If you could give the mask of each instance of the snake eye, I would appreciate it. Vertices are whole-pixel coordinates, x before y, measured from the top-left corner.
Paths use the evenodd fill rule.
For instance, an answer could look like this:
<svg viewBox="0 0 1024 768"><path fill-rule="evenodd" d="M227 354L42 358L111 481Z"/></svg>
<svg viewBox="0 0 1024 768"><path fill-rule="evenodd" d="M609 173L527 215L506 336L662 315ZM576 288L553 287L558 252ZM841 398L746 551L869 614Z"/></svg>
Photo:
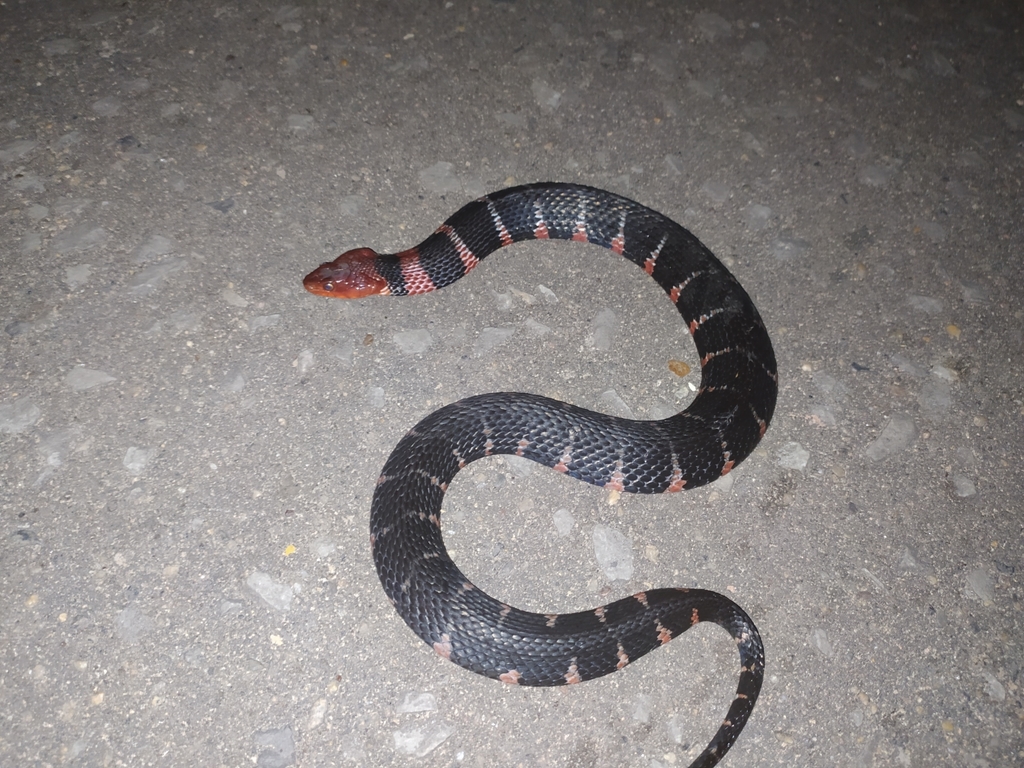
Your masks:
<svg viewBox="0 0 1024 768"><path fill-rule="evenodd" d="M322 286L323 290L329 292L333 292L334 288L334 283L331 281L325 281Z"/></svg>

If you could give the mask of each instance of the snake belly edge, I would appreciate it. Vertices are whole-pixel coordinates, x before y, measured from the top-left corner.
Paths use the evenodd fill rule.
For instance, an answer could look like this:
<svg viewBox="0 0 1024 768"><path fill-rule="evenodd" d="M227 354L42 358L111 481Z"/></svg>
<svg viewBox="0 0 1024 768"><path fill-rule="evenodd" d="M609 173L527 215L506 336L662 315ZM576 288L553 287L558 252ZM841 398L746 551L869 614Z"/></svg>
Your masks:
<svg viewBox="0 0 1024 768"><path fill-rule="evenodd" d="M351 250L305 277L304 288L318 295L353 299L376 294L407 295L430 292L460 279L490 253L506 245L529 239L562 239L597 244L636 263L660 285L680 312L698 351L702 371L699 391L687 409L662 421L639 421L608 416L534 394L498 393L470 397L434 411L408 432L391 453L377 482L371 508L371 544L377 572L389 598L406 623L440 655L476 673L512 684L547 686L580 682L616 671L703 620L725 627L737 644L741 665L736 695L720 728L692 766L714 766L733 744L751 714L764 677L764 647L754 623L740 607L724 595L700 589L672 588L648 590L591 611L568 614L534 614L512 607L475 588L449 557L442 539L440 520L443 494L456 473L470 462L488 455L515 454L609 490L646 493L671 492L703 485L729 472L752 451L771 422L777 395L776 361L768 333L751 299L733 276L695 236L674 221L632 200L598 189L574 184L544 183L508 188L466 204L415 248L384 256L366 248Z"/></svg>

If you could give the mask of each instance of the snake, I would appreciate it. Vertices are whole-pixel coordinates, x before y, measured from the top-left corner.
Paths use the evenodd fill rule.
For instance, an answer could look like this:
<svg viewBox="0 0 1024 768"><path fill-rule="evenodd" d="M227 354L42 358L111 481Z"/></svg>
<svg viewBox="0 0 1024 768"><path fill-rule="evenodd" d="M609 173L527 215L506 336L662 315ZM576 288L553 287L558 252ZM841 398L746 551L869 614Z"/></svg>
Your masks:
<svg viewBox="0 0 1024 768"><path fill-rule="evenodd" d="M463 574L444 547L441 524L442 498L457 472L478 458L503 454L523 457L612 492L659 493L699 487L726 474L750 454L766 432L775 409L778 386L776 359L765 324L742 285L697 237L670 218L628 198L593 187L566 183L538 183L506 188L465 204L416 247L389 255L358 247L316 268L303 279L305 289L318 296L353 299L376 295L406 296L427 293L458 281L494 251L524 240L564 240L596 244L640 266L664 290L681 315L696 348L701 366L700 385L688 408L666 419L650 421L619 418L531 393L488 393L459 400L427 415L397 443L377 480L371 504L370 538L375 568L388 598L409 627L441 656L471 671L512 685L545 686L573 684L617 671L700 622L713 622L729 632L739 651L740 671L736 694L720 727L692 766L715 766L732 745L752 714L764 677L764 645L754 622L734 601L716 592L694 588L652 588L592 610L565 614L526 613L487 594Z"/></svg>

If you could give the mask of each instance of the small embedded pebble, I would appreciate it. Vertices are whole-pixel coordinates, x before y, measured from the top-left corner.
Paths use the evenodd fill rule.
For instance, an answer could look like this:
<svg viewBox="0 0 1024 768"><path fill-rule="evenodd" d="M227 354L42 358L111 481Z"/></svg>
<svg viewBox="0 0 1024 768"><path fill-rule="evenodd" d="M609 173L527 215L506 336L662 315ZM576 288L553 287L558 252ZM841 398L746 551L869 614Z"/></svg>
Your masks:
<svg viewBox="0 0 1024 768"><path fill-rule="evenodd" d="M622 580L628 580L632 577L633 567L632 540L617 530L608 526L596 525L593 530L592 537L595 556L604 575L609 581Z"/></svg>
<svg viewBox="0 0 1024 768"><path fill-rule="evenodd" d="M219 84L216 91L215 96L218 101L226 103L238 97L244 91L244 87L242 83L230 80L222 80Z"/></svg>
<svg viewBox="0 0 1024 768"><path fill-rule="evenodd" d="M429 191L439 194L444 194L462 191L462 184L454 173L452 163L441 161L419 172L419 180L423 187Z"/></svg>
<svg viewBox="0 0 1024 768"><path fill-rule="evenodd" d="M650 696L641 694L638 698L635 704L632 715L632 719L637 722L645 723L649 722L652 709L652 702Z"/></svg>
<svg viewBox="0 0 1024 768"><path fill-rule="evenodd" d="M788 469L792 469L802 471L807 465L810 453L798 442L786 442L779 451L779 466Z"/></svg>
<svg viewBox="0 0 1024 768"><path fill-rule="evenodd" d="M63 465L63 456L67 452L69 437L67 432L58 432L42 437L37 446L37 451L45 460L46 465L35 481L36 486L40 485L51 477L57 469Z"/></svg>
<svg viewBox="0 0 1024 768"><path fill-rule="evenodd" d="M895 367L901 372L917 378L922 378L926 375L924 369L904 355L898 353L891 356L890 360Z"/></svg>
<svg viewBox="0 0 1024 768"><path fill-rule="evenodd" d="M938 419L950 409L952 402L950 383L942 379L933 377L928 379L922 386L918 394L918 402L923 414L932 419Z"/></svg>
<svg viewBox="0 0 1024 768"><path fill-rule="evenodd" d="M525 477L531 475L540 465L527 458L510 454L501 456L502 458L512 472L512 476L518 478ZM521 508L526 502L521 502Z"/></svg>
<svg viewBox="0 0 1024 768"><path fill-rule="evenodd" d="M409 692L404 695L402 702L397 705L396 712L400 714L404 714L431 711L437 711L437 705L436 698L432 693L426 692Z"/></svg>
<svg viewBox="0 0 1024 768"><path fill-rule="evenodd" d="M558 297L551 289L542 284L538 284L537 290L547 304L554 304L558 303Z"/></svg>
<svg viewBox="0 0 1024 768"><path fill-rule="evenodd" d="M327 710L327 702L326 698L319 698L314 704L310 711L306 727L309 731L317 728L323 723Z"/></svg>
<svg viewBox="0 0 1024 768"><path fill-rule="evenodd" d="M513 128L528 128L528 121L525 115L509 112L501 112L496 115L497 120L504 125Z"/></svg>
<svg viewBox="0 0 1024 768"><path fill-rule="evenodd" d="M515 288L511 288L510 291L513 296L528 306L532 306L536 303L536 299L533 295Z"/></svg>
<svg viewBox="0 0 1024 768"><path fill-rule="evenodd" d="M225 198L208 203L211 208L225 214L229 212L235 205L235 200L232 198Z"/></svg>
<svg viewBox="0 0 1024 768"><path fill-rule="evenodd" d="M613 388L602 393L599 398L602 405L602 410L611 415L626 418L635 418L631 409Z"/></svg>
<svg viewBox="0 0 1024 768"><path fill-rule="evenodd" d="M254 571L246 580L247 586L254 592L268 605L276 610L285 611L289 610L295 594L291 587L276 581L267 573L260 571Z"/></svg>
<svg viewBox="0 0 1024 768"><path fill-rule="evenodd" d="M708 78L700 79L694 78L687 81L686 85L689 91L697 96L702 96L711 99L717 99L723 95L720 85L720 81L716 78Z"/></svg>
<svg viewBox="0 0 1024 768"><path fill-rule="evenodd" d="M312 350L308 349L303 349L293 363L301 375L307 372L313 367L314 361L314 354Z"/></svg>
<svg viewBox="0 0 1024 768"><path fill-rule="evenodd" d="M27 233L22 239L20 245L20 252L23 254L33 253L40 250L42 246L42 240L41 235L33 232L31 233Z"/></svg>
<svg viewBox="0 0 1024 768"><path fill-rule="evenodd" d="M862 160L867 157L870 151L862 133L851 133L843 143L843 147L847 154L855 160Z"/></svg>
<svg viewBox="0 0 1024 768"><path fill-rule="evenodd" d="M801 257L810 250L811 246L810 242L801 238L789 237L780 237L773 242L771 246L773 255L777 260L785 262Z"/></svg>
<svg viewBox="0 0 1024 768"><path fill-rule="evenodd" d="M922 564L914 551L909 546L904 546L901 551L899 562L899 567L906 571L917 571L922 569Z"/></svg>
<svg viewBox="0 0 1024 768"><path fill-rule="evenodd" d="M250 332L254 333L265 329L272 328L280 324L281 318L280 313L253 317L249 322L249 326Z"/></svg>
<svg viewBox="0 0 1024 768"><path fill-rule="evenodd" d="M665 169L671 174L677 176L681 176L684 172L686 168L686 164L683 158L679 154L667 154L664 159Z"/></svg>
<svg viewBox="0 0 1024 768"><path fill-rule="evenodd" d="M711 12L697 12L694 17L694 21L703 37L710 42L714 42L719 39L732 36L732 26L730 22L718 14Z"/></svg>
<svg viewBox="0 0 1024 768"><path fill-rule="evenodd" d="M432 721L422 724L411 724L393 732L394 747L397 752L417 757L424 757L443 743L454 731L453 727L443 721Z"/></svg>
<svg viewBox="0 0 1024 768"><path fill-rule="evenodd" d="M701 191L715 204L719 205L726 202L732 195L732 190L730 186L721 182L709 180L702 184Z"/></svg>
<svg viewBox="0 0 1024 768"><path fill-rule="evenodd" d="M78 288L87 283L92 271L91 265L87 264L79 264L81 265L70 266L65 268L65 276L64 280L68 287L73 290Z"/></svg>
<svg viewBox="0 0 1024 768"><path fill-rule="evenodd" d="M510 311L513 305L512 292L491 292L495 300L495 306L502 311Z"/></svg>
<svg viewBox="0 0 1024 768"><path fill-rule="evenodd" d="M511 338L514 333L514 328L507 328L485 327L478 336L473 348L473 357L480 357L490 352Z"/></svg>
<svg viewBox="0 0 1024 768"><path fill-rule="evenodd" d="M811 642L813 646L818 652L827 657L834 656L834 650L832 645L828 638L825 629L818 628L813 631L811 635Z"/></svg>
<svg viewBox="0 0 1024 768"><path fill-rule="evenodd" d="M741 132L740 138L744 147L759 156L764 157L766 153L764 145L750 132ZM759 45L759 43L755 43L754 45Z"/></svg>
<svg viewBox="0 0 1024 768"><path fill-rule="evenodd" d="M858 181L863 184L875 187L882 187L888 184L895 171L875 165L868 165L862 169L858 176Z"/></svg>
<svg viewBox="0 0 1024 768"><path fill-rule="evenodd" d="M932 242L938 244L946 240L946 229L941 225L936 222L920 221L916 225L915 229L921 232Z"/></svg>
<svg viewBox="0 0 1024 768"><path fill-rule="evenodd" d="M687 718L681 716L677 713L673 713L665 722L666 731L669 738L672 742L679 745L683 744L689 731ZM676 757L671 752L665 757Z"/></svg>
<svg viewBox="0 0 1024 768"><path fill-rule="evenodd" d="M966 476L961 474L954 474L952 478L953 486L955 494L961 498L967 498L975 496L977 493L976 485Z"/></svg>
<svg viewBox="0 0 1024 768"><path fill-rule="evenodd" d="M966 303L973 304L988 304L991 300L988 287L976 281L962 281L961 288L963 299Z"/></svg>
<svg viewBox="0 0 1024 768"><path fill-rule="evenodd" d="M381 387L368 387L366 395L366 401L373 409L382 409L385 405L385 390Z"/></svg>
<svg viewBox="0 0 1024 768"><path fill-rule="evenodd" d="M108 238L108 232L103 228L86 222L67 229L55 237L51 244L52 250L58 253L65 254L89 250L105 243Z"/></svg>
<svg viewBox="0 0 1024 768"><path fill-rule="evenodd" d="M149 262L173 252L176 248L176 244L174 240L162 235L153 235L144 242L137 246L133 253L133 259L137 264L141 264Z"/></svg>
<svg viewBox="0 0 1024 768"><path fill-rule="evenodd" d="M691 367L684 361L672 359L668 361L668 367L670 371L680 378L687 376L691 371Z"/></svg>
<svg viewBox="0 0 1024 768"><path fill-rule="evenodd" d="M952 77L957 74L956 70L952 63L943 55L933 48L929 48L921 54L921 61L927 71L940 77Z"/></svg>
<svg viewBox="0 0 1024 768"><path fill-rule="evenodd" d="M958 158L960 166L964 168L982 170L989 168L988 162L975 150L965 150L959 154Z"/></svg>
<svg viewBox="0 0 1024 768"><path fill-rule="evenodd" d="M544 80L537 78L532 81L531 86L531 90L535 101L544 111L552 111L556 109L560 106L562 99L562 93L554 89Z"/></svg>
<svg viewBox="0 0 1024 768"><path fill-rule="evenodd" d="M367 754L361 736L355 732L351 732L341 737L339 744L339 755L345 760L360 766L366 764Z"/></svg>
<svg viewBox="0 0 1024 768"><path fill-rule="evenodd" d="M93 204L93 200L89 198L65 198L57 200L53 204L53 211L55 216L59 218L77 216L81 214Z"/></svg>
<svg viewBox="0 0 1024 768"><path fill-rule="evenodd" d="M743 211L742 217L747 226L756 231L765 228L773 215L772 209L766 206L758 204L749 204Z"/></svg>
<svg viewBox="0 0 1024 768"><path fill-rule="evenodd" d="M551 333L551 328L528 317L524 322L524 328L531 337L536 338L540 338L546 336Z"/></svg>
<svg viewBox="0 0 1024 768"><path fill-rule="evenodd" d="M107 117L115 115L120 111L120 102L116 97L108 96L99 99L91 104L91 108L98 116Z"/></svg>
<svg viewBox="0 0 1024 768"><path fill-rule="evenodd" d="M768 52L768 45L762 41L755 41L745 45L741 51L741 58L746 64L757 65L761 63L766 57Z"/></svg>
<svg viewBox="0 0 1024 768"><path fill-rule="evenodd" d="M573 515L566 508L560 508L553 513L552 520L554 525L559 536L564 537L569 535L575 523Z"/></svg>
<svg viewBox="0 0 1024 768"><path fill-rule="evenodd" d="M155 457L157 453L157 449L134 447L128 447L122 463L125 468L133 475L140 475Z"/></svg>
<svg viewBox="0 0 1024 768"><path fill-rule="evenodd" d="M879 461L899 453L907 449L917 437L917 428L912 419L902 416L894 416L886 425L877 438L868 445L866 451L867 457L873 461Z"/></svg>
<svg viewBox="0 0 1024 768"><path fill-rule="evenodd" d="M256 768L287 768L295 763L295 742L292 727L286 727L257 732L254 737L259 753L255 762Z"/></svg>
<svg viewBox="0 0 1024 768"><path fill-rule="evenodd" d="M827 407L818 405L810 408L809 412L812 422L818 426L823 426L832 427L836 426L837 422L834 412Z"/></svg>
<svg viewBox="0 0 1024 768"><path fill-rule="evenodd" d="M354 350L354 346L352 342L346 341L338 344L330 349L331 356L342 362L345 365L349 366L353 363Z"/></svg>
<svg viewBox="0 0 1024 768"><path fill-rule="evenodd" d="M240 370L235 369L228 372L221 381L221 387L224 391L236 393L241 391L245 388L247 381L245 374Z"/></svg>
<svg viewBox="0 0 1024 768"><path fill-rule="evenodd" d="M1006 689L994 675L988 671L982 670L982 677L986 680L984 691L991 699L1001 702L1006 699Z"/></svg>
<svg viewBox="0 0 1024 768"><path fill-rule="evenodd" d="M154 628L154 621L138 607L133 604L124 608L118 615L115 622L115 630L119 638L128 643L134 643Z"/></svg>
<svg viewBox="0 0 1024 768"><path fill-rule="evenodd" d="M1024 131L1024 113L1011 109L1004 109L1003 114L1004 120L1008 127L1015 131Z"/></svg>
<svg viewBox="0 0 1024 768"><path fill-rule="evenodd" d="M138 295L146 295L156 290L168 277L184 268L188 262L183 258L174 258L151 266L137 273L129 282L129 290Z"/></svg>
<svg viewBox="0 0 1024 768"><path fill-rule="evenodd" d="M432 336L428 330L424 329L415 329L408 331L398 332L394 334L393 339L402 354L419 354L429 349L433 342Z"/></svg>
<svg viewBox="0 0 1024 768"><path fill-rule="evenodd" d="M864 575L876 588L879 592L885 592L886 590L884 583L868 569L862 567L861 571Z"/></svg>
<svg viewBox="0 0 1024 768"><path fill-rule="evenodd" d="M71 389L78 391L88 390L116 380L113 376L103 371L96 370L79 366L72 369L65 378L66 382Z"/></svg>
<svg viewBox="0 0 1024 768"><path fill-rule="evenodd" d="M199 330L199 315L195 312L191 312L186 309L179 309L167 315L167 323L175 333L181 333L185 331L195 331Z"/></svg>
<svg viewBox="0 0 1024 768"><path fill-rule="evenodd" d="M361 195L349 195L340 199L338 203L338 209L340 213L349 216L358 216L366 205L366 197Z"/></svg>
<svg viewBox="0 0 1024 768"><path fill-rule="evenodd" d="M25 334L32 330L33 326L31 322L16 320L5 326L4 330L9 336L14 337Z"/></svg>
<svg viewBox="0 0 1024 768"><path fill-rule="evenodd" d="M10 142L0 149L0 163L5 163L20 159L33 150L38 143L32 140L21 139Z"/></svg>
<svg viewBox="0 0 1024 768"><path fill-rule="evenodd" d="M986 604L991 604L995 599L994 581L985 568L977 568L969 573L967 577L967 593L969 597L979 599Z"/></svg>
<svg viewBox="0 0 1024 768"><path fill-rule="evenodd" d="M676 415L680 410L674 402L668 402L660 398L652 402L647 405L648 418L655 420L662 420ZM679 398L685 397L690 392L686 387L679 387Z"/></svg>
<svg viewBox="0 0 1024 768"><path fill-rule="evenodd" d="M129 81L126 85L127 90L133 94L138 94L146 92L150 87L150 81L146 78L140 77Z"/></svg>
<svg viewBox="0 0 1024 768"><path fill-rule="evenodd" d="M293 132L302 132L312 130L315 124L313 116L305 114L292 114L287 117L287 121L288 129Z"/></svg>
<svg viewBox="0 0 1024 768"><path fill-rule="evenodd" d="M909 305L913 308L933 315L937 315L943 311L943 304L940 300L933 297L914 294L910 294L907 298Z"/></svg>
<svg viewBox="0 0 1024 768"><path fill-rule="evenodd" d="M862 226L848 233L844 239L844 244L852 251L857 252L862 250L875 242L875 238L871 229L866 226Z"/></svg>
<svg viewBox="0 0 1024 768"><path fill-rule="evenodd" d="M618 329L619 323L618 317L613 310L606 308L600 310L592 322L589 334L587 338L587 344L590 348L601 351L606 351L610 350Z"/></svg>
<svg viewBox="0 0 1024 768"><path fill-rule="evenodd" d="M334 552L337 547L331 540L325 538L321 538L313 541L312 549L319 558L326 558Z"/></svg>
<svg viewBox="0 0 1024 768"><path fill-rule="evenodd" d="M42 411L26 397L16 398L13 402L0 405L0 432L15 434L22 432L36 423L42 415Z"/></svg>
<svg viewBox="0 0 1024 768"><path fill-rule="evenodd" d="M30 192L42 194L46 191L46 186L37 173L27 171L17 174L13 180L9 182L10 186L14 189L25 192Z"/></svg>
<svg viewBox="0 0 1024 768"><path fill-rule="evenodd" d="M247 307L249 302L235 291L233 287L229 286L222 290L221 295L225 302L231 306L242 308Z"/></svg>

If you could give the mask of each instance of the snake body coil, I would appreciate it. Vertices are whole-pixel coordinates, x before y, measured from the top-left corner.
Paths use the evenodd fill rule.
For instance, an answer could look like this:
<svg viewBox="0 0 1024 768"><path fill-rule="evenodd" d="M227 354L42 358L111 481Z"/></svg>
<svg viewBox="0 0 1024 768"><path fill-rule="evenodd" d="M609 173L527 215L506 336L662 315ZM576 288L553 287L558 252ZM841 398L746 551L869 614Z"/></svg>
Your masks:
<svg viewBox="0 0 1024 768"><path fill-rule="evenodd" d="M474 587L447 555L440 526L442 498L455 473L472 461L496 453L522 456L592 484L618 491L647 493L670 492L703 485L730 471L752 451L771 422L777 395L776 363L767 331L752 301L737 281L697 238L672 220L631 200L597 189L569 184L535 184L498 191L462 207L417 247L395 255L379 255L368 249L353 250L311 272L303 283L314 294L352 298L375 294L406 295L431 291L456 281L497 248L528 239L557 239L590 242L612 250L643 268L664 290L680 312L694 340L702 368L700 391L686 410L662 421L636 421L600 414L537 395L513 393L487 394L459 401L427 416L398 443L381 472L373 498L370 525L374 561L385 591L406 623L441 655L474 672L509 683L540 686L573 683L614 672L703 620L725 627L738 645L741 667L736 696L720 729L692 766L714 766L734 742L751 713L763 679L764 656L761 639L751 619L732 600L715 592L684 588L648 590L591 611L560 615L527 613L499 601Z"/></svg>

